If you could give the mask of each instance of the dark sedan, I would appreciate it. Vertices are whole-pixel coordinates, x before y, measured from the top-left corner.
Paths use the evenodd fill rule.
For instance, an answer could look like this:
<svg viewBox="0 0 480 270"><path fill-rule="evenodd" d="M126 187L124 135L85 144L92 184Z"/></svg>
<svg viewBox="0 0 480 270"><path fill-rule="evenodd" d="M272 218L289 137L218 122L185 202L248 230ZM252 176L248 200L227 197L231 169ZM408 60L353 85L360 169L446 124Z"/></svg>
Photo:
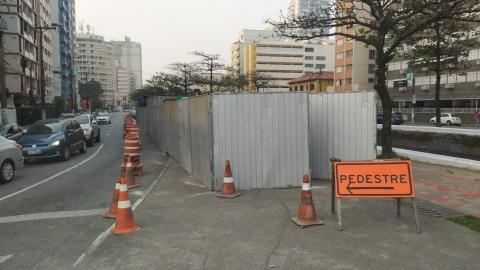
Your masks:
<svg viewBox="0 0 480 270"><path fill-rule="evenodd" d="M84 153L86 152L86 142L84 133L79 123L76 119L50 119L38 121L29 127L26 134L17 142L22 145L22 152L26 162L36 159L57 158L61 158L64 160L69 160L72 152L77 151Z"/></svg>
<svg viewBox="0 0 480 270"><path fill-rule="evenodd" d="M403 116L401 112L392 112L392 114L391 123L394 125L399 125L404 124L404 121ZM377 124L383 124L383 114L381 113L377 113Z"/></svg>

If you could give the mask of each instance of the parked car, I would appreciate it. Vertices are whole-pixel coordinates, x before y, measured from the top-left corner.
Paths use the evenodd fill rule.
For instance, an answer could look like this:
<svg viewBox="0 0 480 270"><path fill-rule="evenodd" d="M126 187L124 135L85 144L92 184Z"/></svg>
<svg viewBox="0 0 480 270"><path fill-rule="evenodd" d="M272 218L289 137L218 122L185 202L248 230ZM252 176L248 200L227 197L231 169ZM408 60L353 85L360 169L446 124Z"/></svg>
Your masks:
<svg viewBox="0 0 480 270"><path fill-rule="evenodd" d="M440 118L441 120L441 125L445 125L449 126L456 125L460 126L462 123L461 119L460 118L457 114L447 113L442 113ZM429 124L436 125L436 117L432 117Z"/></svg>
<svg viewBox="0 0 480 270"><path fill-rule="evenodd" d="M110 119L109 113L104 112L100 112L99 114L98 112L97 120L99 124L106 123L111 124L111 120Z"/></svg>
<svg viewBox="0 0 480 270"><path fill-rule="evenodd" d="M401 112L392 112L391 123L394 125L400 125L404 123L404 121L403 116ZM383 124L383 113L377 113L377 124Z"/></svg>
<svg viewBox="0 0 480 270"><path fill-rule="evenodd" d="M77 116L73 113L62 113L61 116L61 118L66 119L70 118L74 118Z"/></svg>
<svg viewBox="0 0 480 270"><path fill-rule="evenodd" d="M23 136L24 132L24 130L16 123L9 123L5 125L1 124L0 125L0 136L4 137L4 138L12 140L17 141Z"/></svg>
<svg viewBox="0 0 480 270"><path fill-rule="evenodd" d="M76 117L76 118L80 124L82 129L83 129L84 133L87 143L88 146L93 146L96 142L100 142L100 128L97 123L97 119L93 115L89 114L83 114L81 115Z"/></svg>
<svg viewBox="0 0 480 270"><path fill-rule="evenodd" d="M25 134L18 142L23 146L22 151L26 164L31 160L53 158L60 158L64 160L70 160L72 152L79 151L84 154L87 149L85 137L84 133L79 123L76 119L72 118L73 119L55 119L41 120L36 122L30 126Z"/></svg>
<svg viewBox="0 0 480 270"><path fill-rule="evenodd" d="M23 157L22 153L21 146L14 141L5 138L0 136L0 182L5 183L9 182L13 180L15 175L15 171L23 166Z"/></svg>

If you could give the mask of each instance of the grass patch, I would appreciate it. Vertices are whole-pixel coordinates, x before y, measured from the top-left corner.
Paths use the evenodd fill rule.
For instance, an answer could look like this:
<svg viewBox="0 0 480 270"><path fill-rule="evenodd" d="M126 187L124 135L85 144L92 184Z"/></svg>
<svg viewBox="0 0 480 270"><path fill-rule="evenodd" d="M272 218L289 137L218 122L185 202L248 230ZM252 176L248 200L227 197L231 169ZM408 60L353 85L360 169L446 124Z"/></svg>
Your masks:
<svg viewBox="0 0 480 270"><path fill-rule="evenodd" d="M451 217L447 219L455 223L463 225L475 231L480 233L480 219L472 216L460 216L456 217Z"/></svg>

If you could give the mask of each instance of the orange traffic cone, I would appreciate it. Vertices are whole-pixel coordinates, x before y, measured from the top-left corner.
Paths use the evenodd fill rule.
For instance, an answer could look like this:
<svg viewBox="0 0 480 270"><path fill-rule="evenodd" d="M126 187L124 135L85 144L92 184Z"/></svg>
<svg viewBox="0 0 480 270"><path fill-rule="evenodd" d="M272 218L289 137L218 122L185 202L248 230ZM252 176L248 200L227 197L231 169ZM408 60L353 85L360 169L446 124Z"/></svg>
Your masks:
<svg viewBox="0 0 480 270"><path fill-rule="evenodd" d="M126 171L126 166L128 159L128 155L124 155L124 158L121 164L120 175L120 177L125 177Z"/></svg>
<svg viewBox="0 0 480 270"><path fill-rule="evenodd" d="M129 189L130 189L141 186L142 185L137 184L135 180L134 166L133 165L131 160L131 156L128 156L128 159L125 167L125 176L124 178Z"/></svg>
<svg viewBox="0 0 480 270"><path fill-rule="evenodd" d="M123 178L121 181L119 187L118 206L117 213L115 221L115 227L111 230L115 234L125 234L135 232L140 229L136 223L133 216L133 212L131 208L131 204L129 198L127 185Z"/></svg>
<svg viewBox="0 0 480 270"><path fill-rule="evenodd" d="M120 183L117 179L113 193L113 195L111 205L109 209L103 216L103 217L113 219L115 219L117 212L118 203L119 189Z"/></svg>
<svg viewBox="0 0 480 270"><path fill-rule="evenodd" d="M142 176L144 175L143 166L141 163L140 159L140 155L139 154L137 155L133 154L135 155L130 155L131 157L132 163L134 168L134 172L135 176Z"/></svg>
<svg viewBox="0 0 480 270"><path fill-rule="evenodd" d="M233 179L229 160L226 160L226 164L224 176L222 191L221 192L216 194L217 197L226 198L236 198L234 197L240 196L240 192L236 192Z"/></svg>
<svg viewBox="0 0 480 270"><path fill-rule="evenodd" d="M308 175L305 175L303 181L301 195L301 200L300 205L298 209L298 213L297 217L292 218L291 220L298 225L303 228L315 225L321 225L325 223L317 218L315 208L313 202L311 190L310 181Z"/></svg>

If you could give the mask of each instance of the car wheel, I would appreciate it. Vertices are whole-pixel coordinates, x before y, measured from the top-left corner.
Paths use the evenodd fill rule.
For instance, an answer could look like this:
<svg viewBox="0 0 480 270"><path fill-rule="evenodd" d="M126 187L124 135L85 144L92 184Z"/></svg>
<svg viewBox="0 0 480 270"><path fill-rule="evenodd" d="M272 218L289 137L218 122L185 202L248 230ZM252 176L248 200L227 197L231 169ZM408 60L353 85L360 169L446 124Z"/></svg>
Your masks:
<svg viewBox="0 0 480 270"><path fill-rule="evenodd" d="M96 142L100 142L101 140L101 136L99 131L98 134L96 138Z"/></svg>
<svg viewBox="0 0 480 270"><path fill-rule="evenodd" d="M79 153L86 153L87 151L87 143L84 139L82 146L79 151L81 152Z"/></svg>
<svg viewBox="0 0 480 270"><path fill-rule="evenodd" d="M430 121L431 125L435 125L437 123L433 120Z"/></svg>
<svg viewBox="0 0 480 270"><path fill-rule="evenodd" d="M452 123L449 119L446 123L447 126L451 126L452 124Z"/></svg>
<svg viewBox="0 0 480 270"><path fill-rule="evenodd" d="M96 140L93 131L90 138L90 139L87 144L89 145L87 146L94 146Z"/></svg>
<svg viewBox="0 0 480 270"><path fill-rule="evenodd" d="M1 165L0 170L0 182L6 183L12 181L14 177L15 173L15 167L13 163L13 162L7 160Z"/></svg>
<svg viewBox="0 0 480 270"><path fill-rule="evenodd" d="M64 161L66 161L70 160L71 156L70 146L69 148L69 146L65 146L63 153L63 157L62 157Z"/></svg>

